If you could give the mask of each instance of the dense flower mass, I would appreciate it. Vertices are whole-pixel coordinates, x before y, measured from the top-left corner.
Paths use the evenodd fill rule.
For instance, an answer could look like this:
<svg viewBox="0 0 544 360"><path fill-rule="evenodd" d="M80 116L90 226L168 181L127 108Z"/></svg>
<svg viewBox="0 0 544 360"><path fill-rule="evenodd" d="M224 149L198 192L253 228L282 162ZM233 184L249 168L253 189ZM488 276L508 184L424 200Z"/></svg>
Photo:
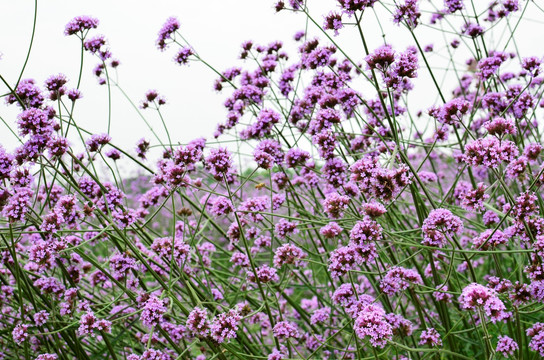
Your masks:
<svg viewBox="0 0 544 360"><path fill-rule="evenodd" d="M6 111L1 115L0 174L0 359L38 360L97 359L155 360L308 359L532 359L544 356L544 242L543 73L540 41L524 47L527 37L519 29L540 33L542 9L536 1L401 0L386 2L371 0L336 0L336 5L300 0L274 0L275 20L286 28L285 15L305 29L288 38L261 43L257 31L239 47L239 58L228 65L230 51L221 53L219 68L191 38L190 24L169 16L149 43L167 62L159 70L168 76L138 76L138 81L174 81L184 89L184 109L199 108L195 119L174 108L180 96L147 89L137 103L130 99L121 62L113 57L112 46L125 46L96 33L100 21L90 16L76 16L58 34L81 51L61 55L81 60L73 69L57 69L36 80L30 77L35 66L50 66L38 56L41 27L36 25L24 64L0 68ZM192 140L169 126L179 118L184 126L197 128L208 117L217 124L214 132ZM205 86L217 93L209 98L190 77L201 67L216 78ZM225 27L244 24L224 7ZM88 76L95 76L107 96L96 97ZM132 110L124 112L115 102L120 93ZM91 75L86 73L88 57L96 59ZM148 133L136 135L140 119ZM156 64L146 63L141 72L151 72ZM220 113L206 116L219 105ZM9 31L25 33L18 25Z"/></svg>

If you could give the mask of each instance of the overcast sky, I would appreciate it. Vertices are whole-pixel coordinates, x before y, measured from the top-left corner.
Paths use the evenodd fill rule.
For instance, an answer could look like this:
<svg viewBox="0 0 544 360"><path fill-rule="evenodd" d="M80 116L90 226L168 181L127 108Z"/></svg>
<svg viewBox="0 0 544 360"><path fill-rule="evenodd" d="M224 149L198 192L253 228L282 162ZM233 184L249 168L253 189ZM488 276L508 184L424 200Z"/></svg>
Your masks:
<svg viewBox="0 0 544 360"><path fill-rule="evenodd" d="M305 17L287 12L276 13L273 7L275 1L263 0L154 1L58 0L39 1L36 34L29 62L22 78L35 78L40 86L51 74L64 73L71 80L67 86L75 86L79 67L80 45L78 38L63 36L64 25L76 15L90 15L100 19L100 26L92 33L106 35L113 53L121 62L118 72L119 83L133 101L139 103L147 89L156 89L167 98L168 104L162 109L174 142L185 142L200 136L210 137L217 123L224 121L226 111L221 107L226 95L216 93L211 89L216 75L200 63L193 63L188 67L180 67L173 62L174 47L162 53L155 47L157 32L168 17L177 16L182 24L181 31L203 58L219 70L244 64L238 58L241 42L250 39L265 45L274 40L284 40L293 56L292 35L305 27ZM0 30L3 34L0 43L0 73L11 85L15 83L24 60L30 39L34 9L34 0L2 1L0 8ZM107 125L107 88L99 85L91 72L98 60L85 53L83 80L81 87L84 97L76 111L76 118L81 126L95 132L105 132ZM117 89L113 89L112 125L111 134L117 144L131 149L140 137L152 138L146 125ZM538 21L525 21L517 34L519 50L526 55L542 56L541 25ZM413 43L406 32L391 24L391 15L381 7L378 11L388 42L403 48ZM336 40L359 61L364 58L364 53L355 29L347 27ZM380 29L372 13L366 13L363 27L372 48L379 46L383 41ZM322 24L324 14L338 5L334 0L310 1L310 10L318 22ZM432 105L435 99L425 86L425 72L419 71L424 83L412 99L423 108ZM416 29L424 44L436 41L444 45L443 35L421 27ZM0 115L6 121L13 124L18 110L15 106L7 107L0 105ZM162 137L166 138L155 111L143 111L144 115ZM0 142L9 148L15 145L15 138L1 127ZM428 58L439 61L448 55L439 44ZM324 38L312 25L309 32ZM528 14L528 18L538 19L541 13ZM430 15L424 13L423 17L426 22ZM446 34L446 40L451 41L452 37ZM464 62L462 57L456 61Z"/></svg>
<svg viewBox="0 0 544 360"><path fill-rule="evenodd" d="M147 89L156 89L167 98L168 104L163 109L166 121L174 141L186 142L196 137L211 135L218 121L223 121L225 114L222 105L225 96L216 93L211 89L216 75L200 63L191 63L189 67L181 67L173 62L174 47L162 52L155 47L157 32L168 17L177 16L182 24L181 31L202 57L220 70L242 63L237 59L242 41L249 39L265 44L278 39L291 39L294 32L304 27L304 18L287 13L275 14L272 1L238 0L234 1L220 0L202 2L192 1L109 1L49 0L39 1L36 34L30 60L22 78L35 78L40 86L48 76L62 72L72 81L68 85L75 86L79 67L80 46L78 38L63 36L64 25L76 15L90 15L99 19L101 24L92 34L104 34L107 38L112 52L121 62L118 72L120 86L134 101L139 102ZM16 81L25 57L31 34L34 2L29 0L3 2L0 14L0 28L3 34L0 49L3 55L0 64L0 74L13 85ZM75 113L80 125L95 131L105 131L107 122L107 88L99 85L91 72L98 61L89 54L85 54L82 90L84 97ZM130 147L143 135L150 136L148 128L117 89L113 89L113 118L111 134L116 142ZM0 115L9 122L14 120L18 110L13 106L6 108L0 105ZM157 132L162 135L160 123L154 111L143 111L149 122L157 127ZM10 145L15 143L11 136L2 134L2 143Z"/></svg>

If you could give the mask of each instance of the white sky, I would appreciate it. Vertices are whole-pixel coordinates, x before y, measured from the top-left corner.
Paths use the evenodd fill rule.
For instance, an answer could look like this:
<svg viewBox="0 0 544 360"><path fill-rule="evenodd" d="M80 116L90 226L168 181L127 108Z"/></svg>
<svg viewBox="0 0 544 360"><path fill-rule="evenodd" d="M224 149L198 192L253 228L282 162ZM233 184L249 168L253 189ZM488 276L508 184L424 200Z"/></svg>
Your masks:
<svg viewBox="0 0 544 360"><path fill-rule="evenodd" d="M201 64L193 63L188 67L180 67L173 62L174 48L161 53L155 46L157 32L168 17L177 16L182 24L181 31L204 59L221 71L232 66L242 66L243 62L237 60L242 42L248 38L264 45L276 39L284 41L291 56L296 56L291 35L305 27L305 15L282 12L276 14L271 0L146 1L66 0L39 1L36 35L30 59L23 78L35 78L41 87L48 76L62 72L70 79L68 87L75 86L79 67L80 46L78 38L63 36L64 26L73 16L90 15L100 19L100 25L92 34L105 34L114 56L122 61L118 71L120 84L134 102L139 103L147 89L156 89L167 98L168 104L162 109L174 142L185 142L200 136L210 137L217 123L224 121L226 113L222 105L227 94L216 94L212 89L215 74ZM0 8L0 30L3 35L0 41L0 73L9 83L14 84L26 55L32 27L34 0L2 1ZM105 132L107 124L107 87L98 85L91 71L98 61L89 54L85 54L83 78L81 89L84 96L77 107L75 116L80 126L96 132ZM113 89L112 127L111 134L116 144L132 149L136 141L143 136L153 139L147 127L117 89ZM544 47L539 37L542 32L541 24L534 21L525 21L519 31L517 37L521 51L525 56L533 55L542 56ZM406 31L390 24L391 15L376 4L388 42L403 49L413 43ZM347 26L336 39L358 62L365 57L356 29ZM444 38L437 33L420 26L416 33L423 38L422 45L436 41L435 54L429 54L429 59L440 63L447 54L443 49ZM429 95L430 82L424 70L420 70L421 84L411 99L420 108L428 108L436 98ZM383 43L381 32L372 13L366 13L363 28L372 49ZM309 4L311 13L322 24L324 14L338 6L335 0L311 0ZM9 123L14 123L18 110L15 106L6 107L2 104L0 108L0 116ZM0 143L10 149L16 144L14 137L0 123ZM143 113L159 134L167 139L155 112L148 110ZM311 27L312 33L326 39L315 27ZM536 12L528 17L539 18L543 13ZM422 19L427 22L430 14L423 14ZM446 41L451 41L454 37L446 33ZM461 64L466 58L461 57L455 60ZM5 92L6 88L2 85L0 91Z"/></svg>

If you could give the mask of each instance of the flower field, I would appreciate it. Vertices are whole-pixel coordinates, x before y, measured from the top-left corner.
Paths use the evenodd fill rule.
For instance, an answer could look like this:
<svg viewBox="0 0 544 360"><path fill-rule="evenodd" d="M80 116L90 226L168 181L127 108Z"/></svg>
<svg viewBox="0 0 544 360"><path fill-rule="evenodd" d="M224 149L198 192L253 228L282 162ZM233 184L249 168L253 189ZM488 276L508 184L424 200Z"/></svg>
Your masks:
<svg viewBox="0 0 544 360"><path fill-rule="evenodd" d="M544 357L544 186L542 53L525 53L519 29L528 21L533 33L543 31L544 3L522 0L467 1L457 0L346 0L330 1L330 12L316 16L311 10L313 1L290 0L270 3L281 27L281 15L296 16L304 30L266 44L256 39L239 44L239 59L211 65L184 35L183 16L165 17L164 25L156 30L156 49L186 72L203 66L217 77L210 85L210 101L221 101L224 110L214 133L186 142L168 128L163 110L170 105L166 95L154 89L131 101L135 110L126 123L156 116L162 125L146 123L150 131L131 147L119 146L110 131L112 117L96 119L107 131L95 133L80 125L78 109L86 99L82 78L97 80L88 86L103 89L111 115L111 93L122 87L115 76L130 59L118 60L105 35L100 35L100 20L90 15L76 16L63 27L67 39L81 45L80 72L36 79L27 71L14 82L0 72L4 104L18 115L2 117L0 143L15 135L17 146L0 145L0 359L48 360L95 359L129 360L446 359L535 359ZM369 39L368 23L379 23L383 39ZM405 35L402 46L389 35L386 25ZM357 50L340 45L345 38L355 39ZM97 63L92 73L84 72L83 61ZM433 32L433 44L421 39Z"/></svg>

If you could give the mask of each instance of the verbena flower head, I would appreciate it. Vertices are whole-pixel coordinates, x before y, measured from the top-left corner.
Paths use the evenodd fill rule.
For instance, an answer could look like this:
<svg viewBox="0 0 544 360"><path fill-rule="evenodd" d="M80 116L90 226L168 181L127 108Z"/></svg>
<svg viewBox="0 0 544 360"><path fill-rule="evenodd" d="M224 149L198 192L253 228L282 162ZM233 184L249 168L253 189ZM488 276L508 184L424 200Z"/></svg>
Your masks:
<svg viewBox="0 0 544 360"><path fill-rule="evenodd" d="M67 23L64 31L65 35L73 35L78 34L82 35L85 32L91 29L97 28L99 23L98 19L88 16L83 15L81 16L77 16Z"/></svg>
<svg viewBox="0 0 544 360"><path fill-rule="evenodd" d="M350 200L348 196L342 195L337 194L339 193L329 193L326 197L322 204L325 212L329 217L333 219L337 219L343 217L345 209L346 210Z"/></svg>
<svg viewBox="0 0 544 360"><path fill-rule="evenodd" d="M439 333L433 328L429 328L424 330L423 330L420 336L419 345L438 346L442 346L442 341Z"/></svg>
<svg viewBox="0 0 544 360"><path fill-rule="evenodd" d="M15 90L15 94L9 94L6 99L7 104L12 104L16 103L24 109L26 107L35 108L39 108L43 105L44 101L44 97L40 89L35 83L35 79L22 79Z"/></svg>
<svg viewBox="0 0 544 360"><path fill-rule="evenodd" d="M460 234L463 230L463 224L460 218L454 215L448 209L435 209L430 212L428 216L424 221L422 226L423 238L422 245L441 247L445 245L449 237Z"/></svg>
<svg viewBox="0 0 544 360"><path fill-rule="evenodd" d="M526 330L527 335L532 338L528 346L534 351L538 352L541 357L544 357L544 323L538 322L531 327Z"/></svg>
<svg viewBox="0 0 544 360"><path fill-rule="evenodd" d="M180 65L184 65L188 63L190 56L194 55L195 54L193 50L189 47L181 47L183 48L179 49L174 58L175 62Z"/></svg>
<svg viewBox="0 0 544 360"><path fill-rule="evenodd" d="M399 292L407 289L411 286L416 285L422 285L423 281L421 277L416 270L412 269L408 269L401 267L392 267L386 274L383 278L380 283L380 288L385 294L389 295L393 295Z"/></svg>
<svg viewBox="0 0 544 360"><path fill-rule="evenodd" d="M227 312L217 315L212 321L210 327L210 335L213 340L220 344L224 342L227 342L232 339L236 338L238 329L240 324L241 317L236 310L231 310Z"/></svg>
<svg viewBox="0 0 544 360"><path fill-rule="evenodd" d="M299 338L300 336L300 332L299 334L298 327L294 323L287 321L280 321L274 326L273 331L274 336L279 339L282 340L290 338Z"/></svg>
<svg viewBox="0 0 544 360"><path fill-rule="evenodd" d="M298 247L294 245L289 244L285 244L276 249L273 261L275 266L279 268L286 264L292 264L295 266L300 266L304 263L303 260L308 256L303 250Z"/></svg>
<svg viewBox="0 0 544 360"><path fill-rule="evenodd" d="M221 148L217 149L212 149L209 155L206 157L205 162L207 169L209 169L212 175L218 180L222 180L226 176L232 171L231 167L233 165L230 152L225 148Z"/></svg>
<svg viewBox="0 0 544 360"><path fill-rule="evenodd" d="M462 309L480 310L488 316L492 322L509 318L511 315L506 312L506 308L504 304L497 296L494 290L491 289L479 284L473 283L464 288L459 299L460 304Z"/></svg>
<svg viewBox="0 0 544 360"><path fill-rule="evenodd" d="M393 330L391 325L387 322L385 317L386 313L380 306L373 304L367 304L359 313L355 321L354 328L355 334L361 339L368 339L371 345L374 347L384 348L388 341L392 339L393 335Z"/></svg>
<svg viewBox="0 0 544 360"><path fill-rule="evenodd" d="M404 0L404 4L398 4L396 10L393 15L393 23L399 24L403 22L411 28L415 28L418 25L421 14L419 10L418 4L418 0Z"/></svg>
<svg viewBox="0 0 544 360"><path fill-rule="evenodd" d="M325 15L325 20L323 26L324 30L333 30L335 35L339 35L339 30L343 28L344 26L342 22L342 16L340 13L331 11L326 17Z"/></svg>
<svg viewBox="0 0 544 360"><path fill-rule="evenodd" d="M512 141L506 140L499 141L496 137L487 137L475 140L466 145L463 159L467 164L475 166L483 166L487 168L496 168L503 162L511 162L518 156L519 151L515 144Z"/></svg>
<svg viewBox="0 0 544 360"><path fill-rule="evenodd" d="M164 314L168 311L167 310L164 300L161 299L155 296L154 296L145 302L141 316L141 320L144 325L150 328L162 322Z"/></svg>
<svg viewBox="0 0 544 360"><path fill-rule="evenodd" d="M503 335L499 335L497 344L495 350L497 352L501 353L503 356L508 357L512 356L519 348L517 343L511 338L507 336Z"/></svg>
<svg viewBox="0 0 544 360"><path fill-rule="evenodd" d="M210 328L210 323L208 319L208 314L206 309L195 307L188 316L186 324L187 329L191 331L195 334L204 337L208 335Z"/></svg>
<svg viewBox="0 0 544 360"><path fill-rule="evenodd" d="M172 37L176 31L180 28L180 24L178 19L174 17L169 17L166 21L161 28L158 33L158 37L156 42L157 46L160 50L165 50L168 45L168 41L173 39Z"/></svg>

